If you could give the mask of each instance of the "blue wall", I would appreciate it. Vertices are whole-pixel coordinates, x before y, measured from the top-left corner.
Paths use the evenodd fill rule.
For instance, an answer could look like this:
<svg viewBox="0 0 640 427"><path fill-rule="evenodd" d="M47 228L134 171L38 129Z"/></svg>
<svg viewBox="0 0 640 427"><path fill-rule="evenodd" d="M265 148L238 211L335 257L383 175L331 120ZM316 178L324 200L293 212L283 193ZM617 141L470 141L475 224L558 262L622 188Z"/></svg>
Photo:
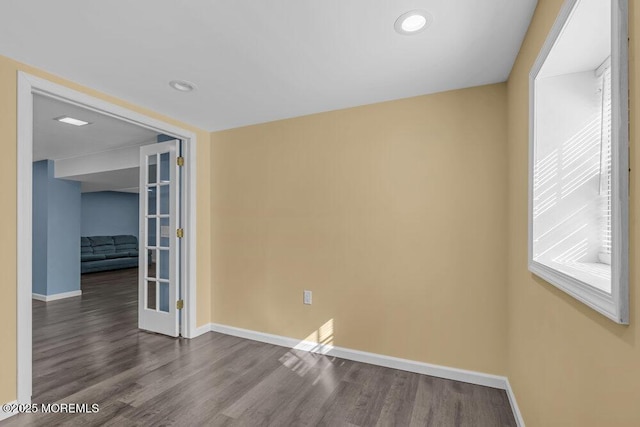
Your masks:
<svg viewBox="0 0 640 427"><path fill-rule="evenodd" d="M33 163L33 292L44 295L49 295L80 290L80 251L79 242L80 238L81 204L80 182L64 180L54 178L54 162L49 160Z"/></svg>
<svg viewBox="0 0 640 427"><path fill-rule="evenodd" d="M139 194L118 192L104 191L106 192L82 193L81 204L81 236L114 235L125 234L139 236Z"/></svg>
<svg viewBox="0 0 640 427"><path fill-rule="evenodd" d="M47 252L48 230L48 203L47 192L48 170L48 163L46 160L33 163L33 186L32 219L33 223L32 240L32 292L43 295L47 294Z"/></svg>

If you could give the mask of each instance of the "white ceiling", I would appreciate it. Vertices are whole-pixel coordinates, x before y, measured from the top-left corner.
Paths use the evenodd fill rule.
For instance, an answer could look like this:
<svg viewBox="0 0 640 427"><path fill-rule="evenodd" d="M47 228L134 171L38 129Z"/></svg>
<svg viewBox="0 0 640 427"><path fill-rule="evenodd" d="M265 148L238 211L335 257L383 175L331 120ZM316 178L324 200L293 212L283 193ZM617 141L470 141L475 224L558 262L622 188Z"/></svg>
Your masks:
<svg viewBox="0 0 640 427"><path fill-rule="evenodd" d="M34 161L46 159L56 160L83 156L87 154L131 146L139 146L155 142L158 133L130 123L47 97L36 95L34 99ZM79 127L59 122L54 119L63 116L68 116L90 122L90 125Z"/></svg>
<svg viewBox="0 0 640 427"><path fill-rule="evenodd" d="M0 5L0 54L7 56L208 130L218 130L359 105L503 81L507 79L536 5L537 0L272 0L266 1L244 0L116 0L91 2L84 0L4 0ZM434 16L433 24L426 30L412 37L394 32L394 22L399 15L411 9L425 9ZM198 84L198 91L182 94L170 88L168 81L183 78Z"/></svg>
<svg viewBox="0 0 640 427"><path fill-rule="evenodd" d="M98 113L60 101L37 95L34 98L34 140L33 151L34 161L48 159L56 161L56 177L82 182L81 188L82 192L106 191L116 191L137 192L139 183L139 167L130 167L130 162L113 162L113 158L117 159L120 151L129 157L132 150L123 150L129 147L136 147L156 142L157 138L156 132ZM85 165L85 172L92 169L93 173L70 174L58 175L59 160L78 161ZM63 116L68 116L90 122L90 125L79 127L58 122L54 119ZM114 164L109 170L105 170L104 164ZM96 157L105 158L103 162L96 161ZM136 156L135 165L139 163ZM66 170L70 169L67 165Z"/></svg>

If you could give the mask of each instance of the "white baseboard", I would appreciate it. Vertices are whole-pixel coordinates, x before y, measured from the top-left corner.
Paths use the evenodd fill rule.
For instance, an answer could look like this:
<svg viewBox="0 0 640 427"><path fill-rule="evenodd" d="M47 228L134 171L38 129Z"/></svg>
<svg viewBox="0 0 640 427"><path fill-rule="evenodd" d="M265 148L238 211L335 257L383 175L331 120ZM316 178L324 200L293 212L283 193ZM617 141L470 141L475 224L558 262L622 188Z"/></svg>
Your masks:
<svg viewBox="0 0 640 427"><path fill-rule="evenodd" d="M81 296L82 292L81 290L72 291L68 292L49 295L45 295L34 293L31 294L33 299L46 302L73 297Z"/></svg>
<svg viewBox="0 0 640 427"><path fill-rule="evenodd" d="M12 416L17 414L17 411L11 412L5 412L4 410L0 410L0 421L4 420ZM11 402L7 402L8 405L13 405L17 404L17 400L15 400Z"/></svg>
<svg viewBox="0 0 640 427"><path fill-rule="evenodd" d="M212 331L212 325L213 324L209 323L202 326L196 328L195 332L191 338L195 338L204 334L208 332Z"/></svg>
<svg viewBox="0 0 640 427"><path fill-rule="evenodd" d="M211 331L299 350L313 352L359 362L442 378L505 390L511 404L518 427L524 427L525 425L518 407L514 394L506 377L415 361L329 345L325 345L307 341L234 327L212 323L198 328L199 335L205 333L209 330Z"/></svg>
<svg viewBox="0 0 640 427"><path fill-rule="evenodd" d="M520 411L516 400L515 395L508 379L507 378L506 383L507 387L506 392L509 399L516 422L518 427L525 427L524 420Z"/></svg>

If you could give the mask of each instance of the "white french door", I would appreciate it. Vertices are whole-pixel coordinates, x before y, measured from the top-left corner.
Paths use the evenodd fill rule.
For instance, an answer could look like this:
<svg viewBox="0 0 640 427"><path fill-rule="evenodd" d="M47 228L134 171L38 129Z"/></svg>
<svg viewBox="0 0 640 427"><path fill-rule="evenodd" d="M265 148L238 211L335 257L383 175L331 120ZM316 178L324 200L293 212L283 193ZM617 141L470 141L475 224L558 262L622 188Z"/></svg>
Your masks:
<svg viewBox="0 0 640 427"><path fill-rule="evenodd" d="M180 299L180 240L182 233L180 218L180 184L181 176L179 163L180 155L180 141L175 140L141 147L140 152L140 190L139 295L138 301L139 311L139 328L175 337L179 336L179 311L178 304L183 302Z"/></svg>

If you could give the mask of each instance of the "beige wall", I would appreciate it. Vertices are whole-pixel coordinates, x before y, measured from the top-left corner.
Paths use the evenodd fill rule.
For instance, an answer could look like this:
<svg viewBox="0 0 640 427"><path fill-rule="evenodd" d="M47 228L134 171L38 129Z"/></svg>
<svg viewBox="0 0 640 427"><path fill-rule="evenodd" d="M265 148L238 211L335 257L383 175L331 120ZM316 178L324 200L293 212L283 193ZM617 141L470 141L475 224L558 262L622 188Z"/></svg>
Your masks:
<svg viewBox="0 0 640 427"><path fill-rule="evenodd" d="M504 83L324 113L215 133L212 138L212 224L213 277L212 322L302 339L316 339L313 332L332 321L333 345L438 364L505 375L506 357L506 88ZM313 306L302 305L302 289L313 290Z"/></svg>
<svg viewBox="0 0 640 427"><path fill-rule="evenodd" d="M17 227L17 170L16 166L17 152L16 137L17 133L16 122L17 71L21 70L144 114L196 132L198 140L198 150L197 178L198 182L197 195L198 236L203 236L197 240L198 260L197 265L198 285L197 325L208 324L210 317L210 267L209 263L211 243L210 238L210 134L153 112L105 95L0 56L0 144L6 160L0 171L0 180L3 184L2 197L2 209L0 209L0 223L4 225L6 231L0 234L0 271L2 275L0 282L0 301L4 302L0 314L0 380L0 404L16 399L16 318L17 278L16 235L12 231Z"/></svg>
<svg viewBox="0 0 640 427"><path fill-rule="evenodd" d="M617 325L543 281L535 278L527 271L527 176L528 122L528 73L561 6L563 0L540 0L533 20L508 83L509 199L508 346L508 375L528 426L640 426L640 332L637 322L639 304L636 289L638 283L637 254L640 232L636 222L640 196L636 171L640 165L640 154L637 149L638 136L637 127L640 117L636 58L640 52L636 31L640 22L640 9L631 4L630 30L631 34L630 68L631 100L631 171L630 230L631 289L630 326Z"/></svg>

